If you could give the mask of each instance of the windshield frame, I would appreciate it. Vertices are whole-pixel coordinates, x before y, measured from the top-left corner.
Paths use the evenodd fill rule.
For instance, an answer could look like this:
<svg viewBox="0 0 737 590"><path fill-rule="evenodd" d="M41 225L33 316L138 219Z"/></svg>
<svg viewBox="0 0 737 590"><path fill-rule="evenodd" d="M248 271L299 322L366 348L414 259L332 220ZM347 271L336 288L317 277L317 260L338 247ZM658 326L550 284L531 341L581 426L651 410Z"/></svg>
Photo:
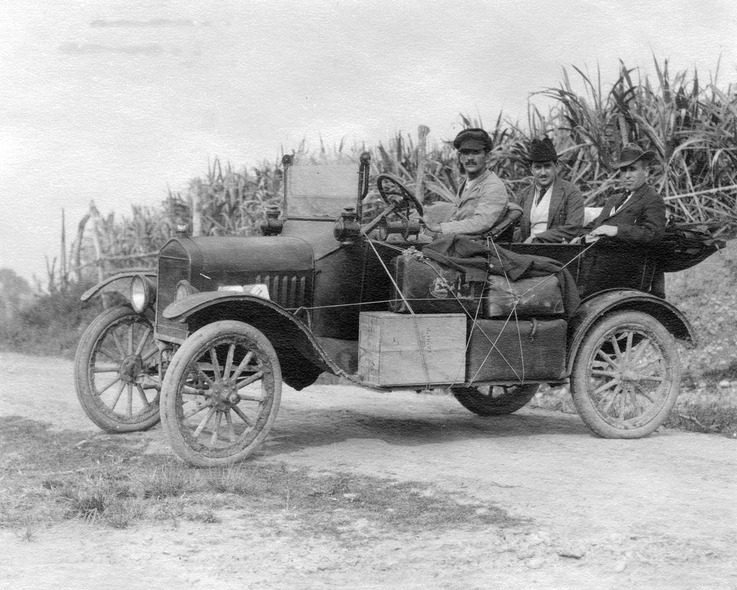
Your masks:
<svg viewBox="0 0 737 590"><path fill-rule="evenodd" d="M366 151L360 155L360 160L358 165L351 161L349 163L313 164L297 165L293 155L284 155L282 161L284 168L284 187L282 199L282 219L287 220L335 221L346 208L354 208L357 213L357 219L361 218L362 201L368 193L370 156ZM319 204L314 214L295 206L295 200L299 199L308 204L312 196L296 197L293 191L293 172L297 167L306 171L314 168L318 175L320 170L327 172L325 181L329 181L331 174L339 172L339 168L352 168L355 172L356 184L349 187L345 186L344 194L332 196L330 194L322 195L314 193L314 198L323 198L329 202L334 200L334 207L326 208L321 213ZM304 177L310 182L320 183L318 178ZM349 197L348 191L352 191Z"/></svg>

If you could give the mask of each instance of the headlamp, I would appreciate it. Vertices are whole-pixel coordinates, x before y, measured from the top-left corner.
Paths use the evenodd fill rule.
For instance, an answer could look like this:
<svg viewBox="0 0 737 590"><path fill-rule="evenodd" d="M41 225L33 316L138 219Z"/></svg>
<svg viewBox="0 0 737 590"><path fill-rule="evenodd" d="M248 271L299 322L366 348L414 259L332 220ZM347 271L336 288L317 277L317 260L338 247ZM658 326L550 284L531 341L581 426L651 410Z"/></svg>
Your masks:
<svg viewBox="0 0 737 590"><path fill-rule="evenodd" d="M147 278L143 275L137 275L132 278L130 289L130 300L132 308L135 312L140 314L144 312L148 307L152 306L155 300L156 292L154 284Z"/></svg>
<svg viewBox="0 0 737 590"><path fill-rule="evenodd" d="M175 299L178 300L182 299L199 292L188 280L182 280L178 282L176 288Z"/></svg>

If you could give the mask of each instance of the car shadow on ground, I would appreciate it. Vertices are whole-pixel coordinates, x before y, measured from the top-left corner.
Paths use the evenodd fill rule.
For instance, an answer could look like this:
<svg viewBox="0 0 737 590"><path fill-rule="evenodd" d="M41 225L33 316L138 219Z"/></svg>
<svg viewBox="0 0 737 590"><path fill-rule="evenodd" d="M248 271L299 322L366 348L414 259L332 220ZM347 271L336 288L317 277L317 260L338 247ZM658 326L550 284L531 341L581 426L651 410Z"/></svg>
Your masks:
<svg viewBox="0 0 737 590"><path fill-rule="evenodd" d="M538 410L523 410L519 413L504 416L482 417L461 411L441 415L435 410L423 416L421 411L414 411L412 416L401 410L397 412L398 416L388 416L357 410L341 409L329 411L303 411L287 410L281 413L263 447L263 453L272 456L325 445L332 445L353 439L376 439L392 445L403 446L419 446L477 439L493 440L516 437L557 436L588 437L592 435L577 416Z"/></svg>

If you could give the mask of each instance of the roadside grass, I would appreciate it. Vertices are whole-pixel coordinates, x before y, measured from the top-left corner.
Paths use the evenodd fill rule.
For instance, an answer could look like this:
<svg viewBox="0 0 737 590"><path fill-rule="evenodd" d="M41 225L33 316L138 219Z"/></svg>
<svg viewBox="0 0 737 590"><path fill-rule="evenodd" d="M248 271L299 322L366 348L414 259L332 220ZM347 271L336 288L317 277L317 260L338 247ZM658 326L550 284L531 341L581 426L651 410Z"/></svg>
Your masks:
<svg viewBox="0 0 737 590"><path fill-rule="evenodd" d="M69 359L73 358L80 338L87 326L103 309L98 297L82 304L79 297L94 283L88 282L72 283L67 290L38 295L18 312L0 321L0 350L9 351L38 356L57 356ZM111 298L112 301L119 301L119 298Z"/></svg>
<svg viewBox="0 0 737 590"><path fill-rule="evenodd" d="M704 382L703 386L691 389L682 387L678 400L668 419L663 423L665 427L697 432L737 435L737 393L734 388L719 387L717 383ZM543 386L531 401L530 407L573 414L577 413L567 386L554 388Z"/></svg>
<svg viewBox="0 0 737 590"><path fill-rule="evenodd" d="M690 269L666 275L666 296L689 320L696 334L697 347L680 349L682 375L681 394L665 426L700 432L737 433L737 292L733 289L737 278L737 240L727 240L726 248Z"/></svg>
<svg viewBox="0 0 737 590"><path fill-rule="evenodd" d="M276 518L305 533L315 536L328 536L348 545L371 539L388 537L398 531L463 529L479 527L521 527L526 521L512 517L494 505L448 494L426 483L398 483L391 480L341 473L323 473L255 459L246 463L214 469L194 469L161 455L145 454L146 439L136 434L121 436L52 430L47 424L19 417L0 418L0 527L14 530L19 539L31 541L42 528L68 520L78 520L96 526L124 529L145 521L219 523L219 510L239 510L250 519L268 524Z"/></svg>

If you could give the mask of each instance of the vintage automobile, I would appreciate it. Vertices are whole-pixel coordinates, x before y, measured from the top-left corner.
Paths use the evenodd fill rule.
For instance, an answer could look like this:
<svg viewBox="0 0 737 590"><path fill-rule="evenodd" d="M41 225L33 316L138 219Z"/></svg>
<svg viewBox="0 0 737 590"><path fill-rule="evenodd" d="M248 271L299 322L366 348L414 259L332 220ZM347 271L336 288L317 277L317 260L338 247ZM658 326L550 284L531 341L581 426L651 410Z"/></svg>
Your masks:
<svg viewBox="0 0 737 590"><path fill-rule="evenodd" d="M83 301L111 290L125 295L128 303L104 310L85 331L76 354L75 378L79 401L92 422L110 433L150 429L161 417L165 434L176 455L195 466L212 466L242 460L259 447L276 419L284 383L299 391L327 371L359 385L380 389L448 388L464 407L480 416L506 415L523 407L543 384L568 385L580 417L597 436L633 439L651 434L666 419L679 393L680 367L676 340L695 345L695 336L685 316L669 302L648 292L661 271L689 267L719 248L718 241L698 242L692 252L675 242L651 251L617 249L605 244L513 244L506 241L515 216L512 208L503 221L484 235L461 237L445 246L470 246L474 256L469 267L457 250L440 252L424 235L412 211L423 212L423 206L401 180L389 174L378 174L375 188L386 206L367 222L363 207L370 189L370 159L365 153L358 164L321 166L300 164L285 156L284 197L280 207L268 210L259 237L174 237L160 249L157 273L123 273L110 278L83 294ZM540 267L538 273L510 276L508 261L527 269Z"/></svg>

